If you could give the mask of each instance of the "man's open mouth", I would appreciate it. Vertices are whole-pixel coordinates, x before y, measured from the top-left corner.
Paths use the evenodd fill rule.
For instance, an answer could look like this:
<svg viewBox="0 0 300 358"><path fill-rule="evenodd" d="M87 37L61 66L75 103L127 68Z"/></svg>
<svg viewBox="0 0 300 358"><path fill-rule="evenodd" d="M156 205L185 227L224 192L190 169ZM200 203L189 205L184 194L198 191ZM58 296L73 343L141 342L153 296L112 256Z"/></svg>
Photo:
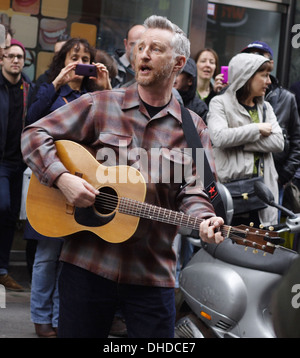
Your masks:
<svg viewBox="0 0 300 358"><path fill-rule="evenodd" d="M141 67L140 65L140 71L143 73L148 73L152 70L151 69L150 67L146 65L142 65Z"/></svg>

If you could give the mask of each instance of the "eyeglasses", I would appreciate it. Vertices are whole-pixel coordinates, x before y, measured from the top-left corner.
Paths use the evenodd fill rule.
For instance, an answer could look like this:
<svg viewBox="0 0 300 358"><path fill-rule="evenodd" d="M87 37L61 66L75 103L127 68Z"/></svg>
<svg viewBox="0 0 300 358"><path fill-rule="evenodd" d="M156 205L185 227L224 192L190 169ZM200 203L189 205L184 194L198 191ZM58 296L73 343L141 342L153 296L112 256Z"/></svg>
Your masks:
<svg viewBox="0 0 300 358"><path fill-rule="evenodd" d="M12 61L12 59L13 61L16 57L19 61L24 59L24 56L19 54L18 55L12 54L6 54L2 56L6 58L7 58Z"/></svg>

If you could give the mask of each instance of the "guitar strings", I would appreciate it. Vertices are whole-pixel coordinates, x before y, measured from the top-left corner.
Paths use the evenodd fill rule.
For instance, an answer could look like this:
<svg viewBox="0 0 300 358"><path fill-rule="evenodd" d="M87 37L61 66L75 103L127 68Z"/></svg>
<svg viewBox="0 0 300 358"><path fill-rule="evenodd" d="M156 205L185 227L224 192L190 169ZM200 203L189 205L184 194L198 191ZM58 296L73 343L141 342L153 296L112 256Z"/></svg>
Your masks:
<svg viewBox="0 0 300 358"><path fill-rule="evenodd" d="M182 213L173 211L168 209L162 208L149 204L136 201L132 199L126 198L121 198L120 202L119 211L130 215L137 216L145 218L150 218L155 219L158 221L164 222L176 225L184 225L188 227L195 228L195 222L202 219L194 218ZM104 209L113 211L116 207L119 200L113 195L105 193L100 193L106 199L101 201L100 209ZM99 204L99 198L95 201ZM108 199L111 201L106 201Z"/></svg>
<svg viewBox="0 0 300 358"><path fill-rule="evenodd" d="M100 202L101 200L101 204L105 204L106 205L101 205L102 208L114 210L119 201L118 197L112 194L104 193L100 193L96 198L96 202ZM146 206L150 209L157 209L166 210L172 212L171 210L158 207L155 206L150 204L144 203L139 202L129 198L123 198L123 200L129 201L130 206L131 205L135 205ZM247 231L236 228L232 228L231 233L233 234L234 232L243 234ZM224 225L223 224L222 231L221 229L222 233L227 234L227 232L230 226ZM178 212L174 212L174 215L178 214L187 216L188 217L189 215ZM192 218L201 222L205 220L198 218ZM100 196L106 199L108 199L111 201L103 201L103 200ZM244 239L239 237L235 235L237 239L242 240ZM133 210L135 209L133 206L132 208L128 208ZM112 203L111 200L116 202ZM151 216L154 216L154 212L153 215Z"/></svg>
<svg viewBox="0 0 300 358"><path fill-rule="evenodd" d="M205 220L195 217L191 217L187 214L179 212L175 212L171 210L163 208L158 207L151 204L146 203L137 201L133 199L122 197L121 201L116 195L103 192L96 196L95 204L100 204L102 209L114 211L120 200L120 206L123 206L118 210L127 210L125 212L135 216L139 216L145 218L154 218L158 221L164 222L176 225L179 225L177 215L181 216L180 221L180 225L195 229L199 227L200 222ZM237 228L231 227L227 225L222 225L221 230L222 236L227 237L228 231L230 228L230 237L237 241L245 241L245 238L241 238L236 234L245 234L249 233L245 230ZM160 211L164 211L170 214L166 217L160 216ZM158 210L158 213L146 213L146 210ZM256 232L256 236L260 237L264 237L266 235ZM144 213L140 211L144 209ZM246 240L248 242L252 242L247 240ZM139 209L139 212L136 210ZM260 245L259 243L256 244Z"/></svg>

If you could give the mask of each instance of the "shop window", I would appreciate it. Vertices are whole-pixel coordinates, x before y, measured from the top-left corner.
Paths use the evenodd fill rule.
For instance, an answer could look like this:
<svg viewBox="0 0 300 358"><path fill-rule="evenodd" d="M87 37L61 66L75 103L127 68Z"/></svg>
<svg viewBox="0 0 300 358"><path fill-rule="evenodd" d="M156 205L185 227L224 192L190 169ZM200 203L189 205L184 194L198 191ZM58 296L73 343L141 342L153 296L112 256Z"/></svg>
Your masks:
<svg viewBox="0 0 300 358"><path fill-rule="evenodd" d="M274 11L269 11L258 9L222 4L216 4L209 1L208 8L207 22L206 43L206 47L211 47L218 53L220 60L220 65L227 65L231 58L238 53L250 43L256 40L267 42L274 52L274 72L276 72L282 15L281 13Z"/></svg>
<svg viewBox="0 0 300 358"><path fill-rule="evenodd" d="M0 23L11 26L15 33L14 37L23 43L27 50L27 59L24 71L34 80L47 69L53 56L54 45L59 35L66 33L73 36L87 37L91 44L112 54L119 48L123 49L123 43L127 30L132 24L141 23L149 16L153 14L165 16L182 28L186 32L188 32L191 0L104 0L0 0Z"/></svg>

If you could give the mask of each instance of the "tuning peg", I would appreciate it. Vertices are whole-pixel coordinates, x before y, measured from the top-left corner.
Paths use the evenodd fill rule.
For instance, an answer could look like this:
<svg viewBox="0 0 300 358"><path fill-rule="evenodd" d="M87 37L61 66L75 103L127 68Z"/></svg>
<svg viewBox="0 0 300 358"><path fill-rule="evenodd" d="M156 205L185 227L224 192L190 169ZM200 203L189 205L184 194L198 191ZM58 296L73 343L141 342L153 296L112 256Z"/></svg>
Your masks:
<svg viewBox="0 0 300 358"><path fill-rule="evenodd" d="M259 227L261 229L265 228L264 227L263 224L260 224Z"/></svg>
<svg viewBox="0 0 300 358"><path fill-rule="evenodd" d="M273 226L269 226L269 231L274 231L274 227Z"/></svg>
<svg viewBox="0 0 300 358"><path fill-rule="evenodd" d="M269 238L264 238L264 240L274 245L280 245L284 244L285 240L284 238L278 237L267 237Z"/></svg>
<svg viewBox="0 0 300 358"><path fill-rule="evenodd" d="M249 226L252 227L254 227L254 222L250 222Z"/></svg>
<svg viewBox="0 0 300 358"><path fill-rule="evenodd" d="M253 251L253 254L257 254L258 252L257 248L256 250L255 248Z"/></svg>

